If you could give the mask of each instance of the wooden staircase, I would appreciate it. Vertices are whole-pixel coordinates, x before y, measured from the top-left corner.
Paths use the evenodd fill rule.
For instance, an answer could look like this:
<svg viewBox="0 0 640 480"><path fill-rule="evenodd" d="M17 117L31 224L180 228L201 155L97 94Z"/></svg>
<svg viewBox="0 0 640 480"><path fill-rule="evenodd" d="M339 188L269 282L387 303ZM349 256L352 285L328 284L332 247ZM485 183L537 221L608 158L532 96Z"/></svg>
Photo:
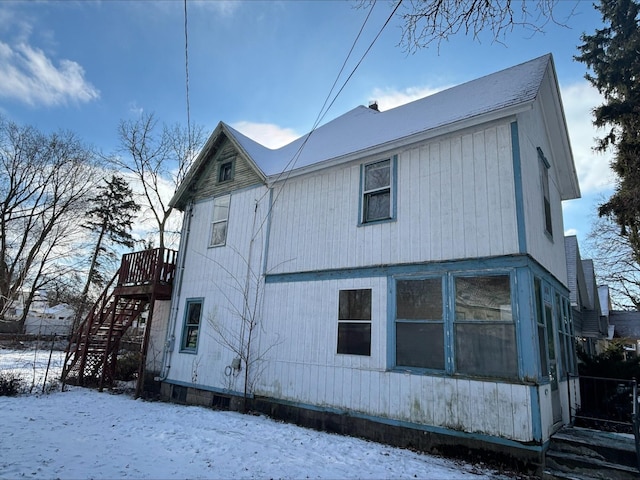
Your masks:
<svg viewBox="0 0 640 480"><path fill-rule="evenodd" d="M102 390L104 386L112 387L114 382L121 340L129 328L147 308L149 312L145 324L145 334L141 349L141 356L137 391L140 389L151 325L153 305L156 300L169 299L174 275L177 251L156 249L124 255L118 271L84 319L72 334L66 355L62 378L63 384L71 384L96 387Z"/></svg>

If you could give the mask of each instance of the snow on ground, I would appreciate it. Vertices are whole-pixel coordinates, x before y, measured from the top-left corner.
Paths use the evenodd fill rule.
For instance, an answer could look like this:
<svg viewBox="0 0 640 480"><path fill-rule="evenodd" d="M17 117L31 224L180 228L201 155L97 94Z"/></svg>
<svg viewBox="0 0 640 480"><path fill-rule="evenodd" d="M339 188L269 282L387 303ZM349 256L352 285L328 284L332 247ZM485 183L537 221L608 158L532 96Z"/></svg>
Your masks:
<svg viewBox="0 0 640 480"><path fill-rule="evenodd" d="M488 469L353 438L314 431L275 421L265 417L157 402L149 402L72 386L67 392L0 398L0 479L32 478L91 479L281 478L286 479L321 478L371 478L472 479L505 478ZM18 359L30 358L22 352L0 350L0 374ZM23 362L23 371L33 373L33 366ZM42 365L40 356L30 352L37 361L37 371Z"/></svg>

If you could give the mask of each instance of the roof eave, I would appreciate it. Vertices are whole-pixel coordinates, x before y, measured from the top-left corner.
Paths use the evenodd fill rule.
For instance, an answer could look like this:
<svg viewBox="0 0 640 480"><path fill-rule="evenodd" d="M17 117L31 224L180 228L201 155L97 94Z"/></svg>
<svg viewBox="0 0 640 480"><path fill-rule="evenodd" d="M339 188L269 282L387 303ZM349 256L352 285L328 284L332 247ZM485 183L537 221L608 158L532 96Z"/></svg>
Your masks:
<svg viewBox="0 0 640 480"><path fill-rule="evenodd" d="M518 104L480 114L418 132L386 142L328 159L303 167L291 170L284 176L280 173L268 176L266 181L271 185L288 178L299 176L369 156L373 156L408 147L412 145L460 130L503 119L515 118L517 114L532 109L535 98Z"/></svg>

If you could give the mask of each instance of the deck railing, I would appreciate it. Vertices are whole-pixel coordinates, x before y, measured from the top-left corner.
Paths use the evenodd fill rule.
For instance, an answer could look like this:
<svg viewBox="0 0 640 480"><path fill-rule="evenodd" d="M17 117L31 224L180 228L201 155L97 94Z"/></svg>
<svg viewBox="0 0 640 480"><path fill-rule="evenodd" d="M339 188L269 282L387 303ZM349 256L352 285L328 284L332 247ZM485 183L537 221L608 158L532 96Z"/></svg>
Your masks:
<svg viewBox="0 0 640 480"><path fill-rule="evenodd" d="M153 249L123 255L118 282L118 287L127 286L132 286L152 284L170 284L175 274L175 268L177 256L177 251L166 249Z"/></svg>

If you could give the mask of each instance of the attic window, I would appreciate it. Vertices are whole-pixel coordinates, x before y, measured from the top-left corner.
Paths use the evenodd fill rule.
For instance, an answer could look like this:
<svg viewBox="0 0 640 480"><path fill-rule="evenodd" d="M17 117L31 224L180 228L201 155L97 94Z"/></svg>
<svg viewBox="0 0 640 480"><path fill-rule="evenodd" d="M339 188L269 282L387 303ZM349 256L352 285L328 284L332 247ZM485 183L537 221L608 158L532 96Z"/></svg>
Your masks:
<svg viewBox="0 0 640 480"><path fill-rule="evenodd" d="M218 179L219 183L225 182L233 180L234 170L234 164L233 160L228 162L225 162L220 165Z"/></svg>

